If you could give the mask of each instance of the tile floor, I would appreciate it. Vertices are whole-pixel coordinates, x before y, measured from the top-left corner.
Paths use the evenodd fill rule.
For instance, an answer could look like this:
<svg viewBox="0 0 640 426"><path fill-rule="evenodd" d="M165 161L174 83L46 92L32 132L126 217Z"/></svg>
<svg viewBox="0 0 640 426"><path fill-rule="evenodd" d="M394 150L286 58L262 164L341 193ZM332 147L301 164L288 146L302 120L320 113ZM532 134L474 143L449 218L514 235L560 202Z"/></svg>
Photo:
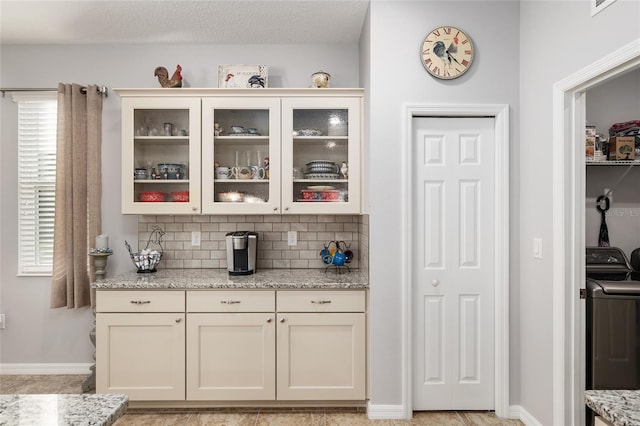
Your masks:
<svg viewBox="0 0 640 426"><path fill-rule="evenodd" d="M114 426L262 426L268 425L277 426L349 426L372 425L389 426L404 425L463 426L476 425L481 426L524 425L520 421L497 418L492 412L414 412L413 420L369 420L363 409L231 409L170 409L154 410L130 408L125 416L116 422ZM82 375L0 375L0 394L67 393L81 393L81 385L86 376Z"/></svg>

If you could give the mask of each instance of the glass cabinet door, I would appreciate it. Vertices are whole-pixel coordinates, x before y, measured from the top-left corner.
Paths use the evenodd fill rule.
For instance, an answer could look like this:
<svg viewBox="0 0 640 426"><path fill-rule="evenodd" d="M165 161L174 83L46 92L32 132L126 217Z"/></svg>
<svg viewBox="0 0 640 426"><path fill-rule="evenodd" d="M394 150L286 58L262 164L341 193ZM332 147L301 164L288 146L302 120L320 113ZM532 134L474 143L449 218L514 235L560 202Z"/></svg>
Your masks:
<svg viewBox="0 0 640 426"><path fill-rule="evenodd" d="M203 178L202 186L203 213L214 214L218 213L267 214L280 212L280 100L265 98L219 98L203 98L203 146L202 156Z"/></svg>
<svg viewBox="0 0 640 426"><path fill-rule="evenodd" d="M184 98L124 98L122 102L123 119L122 126L123 141L122 146L122 213L143 214L188 214L199 213L200 203L200 100ZM102 175L108 179L108 169Z"/></svg>
<svg viewBox="0 0 640 426"><path fill-rule="evenodd" d="M283 100L282 192L284 213L337 214L346 213L355 214L360 213L360 98L291 98Z"/></svg>

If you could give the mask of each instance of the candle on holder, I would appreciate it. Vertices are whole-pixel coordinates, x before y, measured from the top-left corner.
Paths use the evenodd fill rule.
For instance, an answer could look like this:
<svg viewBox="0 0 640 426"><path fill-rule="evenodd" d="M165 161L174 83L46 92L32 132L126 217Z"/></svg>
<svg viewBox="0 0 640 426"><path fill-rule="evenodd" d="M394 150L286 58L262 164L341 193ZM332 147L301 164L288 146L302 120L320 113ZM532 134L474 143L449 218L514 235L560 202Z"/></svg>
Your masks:
<svg viewBox="0 0 640 426"><path fill-rule="evenodd" d="M98 249L104 249L108 248L108 236L106 235L97 235L95 241L95 248Z"/></svg>

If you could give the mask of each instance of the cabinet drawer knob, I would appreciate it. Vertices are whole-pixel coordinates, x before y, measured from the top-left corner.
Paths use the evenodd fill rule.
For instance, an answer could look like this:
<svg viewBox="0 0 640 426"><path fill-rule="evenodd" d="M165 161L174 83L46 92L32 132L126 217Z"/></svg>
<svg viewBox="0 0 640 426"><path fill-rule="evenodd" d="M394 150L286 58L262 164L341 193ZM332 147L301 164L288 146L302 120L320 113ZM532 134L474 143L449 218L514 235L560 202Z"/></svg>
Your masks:
<svg viewBox="0 0 640 426"><path fill-rule="evenodd" d="M226 304L238 304L242 302L238 300L237 300L223 300L219 303Z"/></svg>
<svg viewBox="0 0 640 426"><path fill-rule="evenodd" d="M197 207L193 206L195 207L192 207L192 211L195 211L193 212L197 211Z"/></svg>
<svg viewBox="0 0 640 426"><path fill-rule="evenodd" d="M130 303L140 305L145 304L149 304L152 302L148 300L131 300Z"/></svg>
<svg viewBox="0 0 640 426"><path fill-rule="evenodd" d="M276 208L275 206L273 209L274 212L278 210L277 206Z"/></svg>
<svg viewBox="0 0 640 426"><path fill-rule="evenodd" d="M314 304L327 304L331 303L331 300L312 300L311 303Z"/></svg>
<svg viewBox="0 0 640 426"><path fill-rule="evenodd" d="M180 323L182 320L182 318L177 318L175 321L176 323Z"/></svg>
<svg viewBox="0 0 640 426"><path fill-rule="evenodd" d="M272 321L272 318L268 318L266 322L269 323L273 322Z"/></svg>
<svg viewBox="0 0 640 426"><path fill-rule="evenodd" d="M280 323L284 323L285 322L285 318L281 318L280 321Z"/></svg>

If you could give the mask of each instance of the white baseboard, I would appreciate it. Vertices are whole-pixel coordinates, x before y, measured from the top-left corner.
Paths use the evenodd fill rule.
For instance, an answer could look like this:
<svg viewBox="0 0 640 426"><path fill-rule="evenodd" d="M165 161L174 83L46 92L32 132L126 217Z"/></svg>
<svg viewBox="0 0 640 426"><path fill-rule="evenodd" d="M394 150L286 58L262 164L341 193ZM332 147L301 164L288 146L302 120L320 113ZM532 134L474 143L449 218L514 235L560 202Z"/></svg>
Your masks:
<svg viewBox="0 0 640 426"><path fill-rule="evenodd" d="M49 363L45 364L37 363L23 363L19 364L0 364L0 375L45 375L68 374L89 374L92 363Z"/></svg>
<svg viewBox="0 0 640 426"><path fill-rule="evenodd" d="M368 418L373 420L378 419L406 419L405 414L404 406L400 405L377 405L369 403L367 407L367 412Z"/></svg>
<svg viewBox="0 0 640 426"><path fill-rule="evenodd" d="M524 408L518 405L511 405L509 412L511 418L518 419L527 426L542 426L542 424Z"/></svg>

